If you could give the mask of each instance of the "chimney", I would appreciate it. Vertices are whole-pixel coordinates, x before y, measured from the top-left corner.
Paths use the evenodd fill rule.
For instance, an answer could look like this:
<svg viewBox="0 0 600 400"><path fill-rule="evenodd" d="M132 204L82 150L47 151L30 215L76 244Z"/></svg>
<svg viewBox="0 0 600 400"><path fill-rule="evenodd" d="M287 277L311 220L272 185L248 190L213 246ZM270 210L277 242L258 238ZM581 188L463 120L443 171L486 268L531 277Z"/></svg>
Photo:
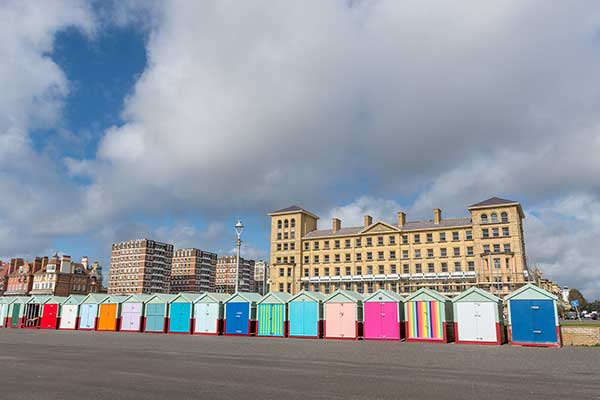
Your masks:
<svg viewBox="0 0 600 400"><path fill-rule="evenodd" d="M72 273L72 270L71 257L67 255L63 255L62 258L60 266L60 272L63 273Z"/></svg>
<svg viewBox="0 0 600 400"><path fill-rule="evenodd" d="M397 215L397 223L399 227L403 227L405 225L406 221L406 213L402 212L398 212Z"/></svg>
<svg viewBox="0 0 600 400"><path fill-rule="evenodd" d="M442 213L441 209L437 208L435 208L434 211L434 224L439 224L441 221L442 217Z"/></svg>
<svg viewBox="0 0 600 400"><path fill-rule="evenodd" d="M364 218L364 227L367 227L371 225L372 223L372 217L369 215L365 215Z"/></svg>
<svg viewBox="0 0 600 400"><path fill-rule="evenodd" d="M332 221L332 229L333 233L334 233L338 232L341 228L341 220L337 218L333 218Z"/></svg>
<svg viewBox="0 0 600 400"><path fill-rule="evenodd" d="M85 269L88 269L89 261L88 257L86 256L84 256L83 258L82 256L81 263Z"/></svg>

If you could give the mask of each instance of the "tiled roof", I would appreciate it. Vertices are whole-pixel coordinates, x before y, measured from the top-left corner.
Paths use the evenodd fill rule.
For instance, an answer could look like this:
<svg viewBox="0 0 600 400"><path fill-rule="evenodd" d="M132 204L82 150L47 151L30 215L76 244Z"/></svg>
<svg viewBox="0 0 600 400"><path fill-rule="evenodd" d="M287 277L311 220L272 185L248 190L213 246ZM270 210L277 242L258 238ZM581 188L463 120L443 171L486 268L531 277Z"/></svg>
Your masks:
<svg viewBox="0 0 600 400"><path fill-rule="evenodd" d="M463 218L454 218L442 219L440 223L436 224L432 221L417 221L407 222L400 230L401 232L427 229L444 228L451 228L469 226L473 223L470 217L465 217ZM332 229L317 230L307 233L304 238L309 239L314 238L334 236L344 236L357 234L363 230L364 226L359 226L357 227L352 227L342 228L334 233Z"/></svg>
<svg viewBox="0 0 600 400"><path fill-rule="evenodd" d="M469 206L469 208L490 206L506 204L512 204L517 203L516 201L504 199L496 197L493 197L478 203Z"/></svg>
<svg viewBox="0 0 600 400"><path fill-rule="evenodd" d="M298 206L294 205L292 205L292 206L275 211L274 211L270 214L284 213L288 212L303 211L307 211L302 208Z"/></svg>

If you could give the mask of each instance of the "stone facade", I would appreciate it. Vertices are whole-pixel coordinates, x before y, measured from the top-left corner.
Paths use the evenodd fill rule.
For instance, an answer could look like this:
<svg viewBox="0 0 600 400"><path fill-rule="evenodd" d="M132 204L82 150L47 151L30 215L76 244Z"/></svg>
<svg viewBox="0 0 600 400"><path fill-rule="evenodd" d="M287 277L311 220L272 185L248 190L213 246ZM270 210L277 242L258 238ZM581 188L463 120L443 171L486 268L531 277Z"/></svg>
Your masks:
<svg viewBox="0 0 600 400"><path fill-rule="evenodd" d="M562 345L575 346L600 346L600 326L561 326Z"/></svg>
<svg viewBox="0 0 600 400"><path fill-rule="evenodd" d="M450 295L477 286L502 297L528 282L530 276L527 266L522 221L524 215L519 202L496 198L492 198L468 207L470 217L444 219L440 209L435 208L432 221L406 221L406 214L399 211L394 222L375 221L368 215L364 217L362 226L342 227L342 221L334 217L330 229L317 229L318 216L297 206L293 206L271 213L271 249L270 290L294 293L304 289L329 293L339 288L369 293L381 288L406 295L423 287L431 288Z"/></svg>

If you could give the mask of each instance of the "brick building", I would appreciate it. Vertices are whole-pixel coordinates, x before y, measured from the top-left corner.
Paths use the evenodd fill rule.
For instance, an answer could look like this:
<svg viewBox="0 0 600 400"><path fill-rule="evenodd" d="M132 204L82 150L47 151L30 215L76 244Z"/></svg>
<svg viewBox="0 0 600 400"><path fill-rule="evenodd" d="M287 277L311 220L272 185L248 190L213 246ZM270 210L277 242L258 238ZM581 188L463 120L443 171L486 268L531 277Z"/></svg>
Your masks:
<svg viewBox="0 0 600 400"><path fill-rule="evenodd" d="M235 293L235 286L236 266L237 256L223 256L218 258L216 272L215 286L216 292L223 293ZM254 269L255 261L242 258L240 258L238 292L254 292L256 289L254 279Z"/></svg>
<svg viewBox="0 0 600 400"><path fill-rule="evenodd" d="M11 296L25 296L29 295L33 287L34 275L45 267L48 263L48 257L36 257L33 261L28 262L20 258L14 258L10 261L8 274L7 287L4 295Z"/></svg>
<svg viewBox="0 0 600 400"><path fill-rule="evenodd" d="M159 293L169 293L172 261L173 257L173 245L146 239L137 239L113 244L109 271L108 294Z"/></svg>
<svg viewBox="0 0 600 400"><path fill-rule="evenodd" d="M215 292L215 281L217 261L217 254L194 248L178 249L174 252L171 273L171 284L170 289L171 293L190 292L188 293Z"/></svg>

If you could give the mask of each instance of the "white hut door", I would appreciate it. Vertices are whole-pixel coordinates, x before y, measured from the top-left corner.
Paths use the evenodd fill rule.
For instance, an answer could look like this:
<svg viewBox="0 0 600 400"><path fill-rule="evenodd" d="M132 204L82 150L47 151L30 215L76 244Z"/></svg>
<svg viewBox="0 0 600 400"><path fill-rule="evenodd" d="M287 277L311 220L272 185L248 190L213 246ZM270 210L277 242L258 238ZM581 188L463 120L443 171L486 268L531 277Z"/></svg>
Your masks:
<svg viewBox="0 0 600 400"><path fill-rule="evenodd" d="M474 309L476 341L482 341L487 342L496 341L496 330L495 309L496 305L490 302L478 303L473 303Z"/></svg>
<svg viewBox="0 0 600 400"><path fill-rule="evenodd" d="M477 317L476 316L477 312L473 302L457 302L457 316L458 334L459 340L466 341L478 341L477 325L476 321Z"/></svg>
<svg viewBox="0 0 600 400"><path fill-rule="evenodd" d="M76 324L77 305L65 305L62 309L61 315L60 328L65 329L74 329Z"/></svg>
<svg viewBox="0 0 600 400"><path fill-rule="evenodd" d="M0 327L4 327L5 321L7 315L7 311L8 305L6 304L0 304Z"/></svg>

